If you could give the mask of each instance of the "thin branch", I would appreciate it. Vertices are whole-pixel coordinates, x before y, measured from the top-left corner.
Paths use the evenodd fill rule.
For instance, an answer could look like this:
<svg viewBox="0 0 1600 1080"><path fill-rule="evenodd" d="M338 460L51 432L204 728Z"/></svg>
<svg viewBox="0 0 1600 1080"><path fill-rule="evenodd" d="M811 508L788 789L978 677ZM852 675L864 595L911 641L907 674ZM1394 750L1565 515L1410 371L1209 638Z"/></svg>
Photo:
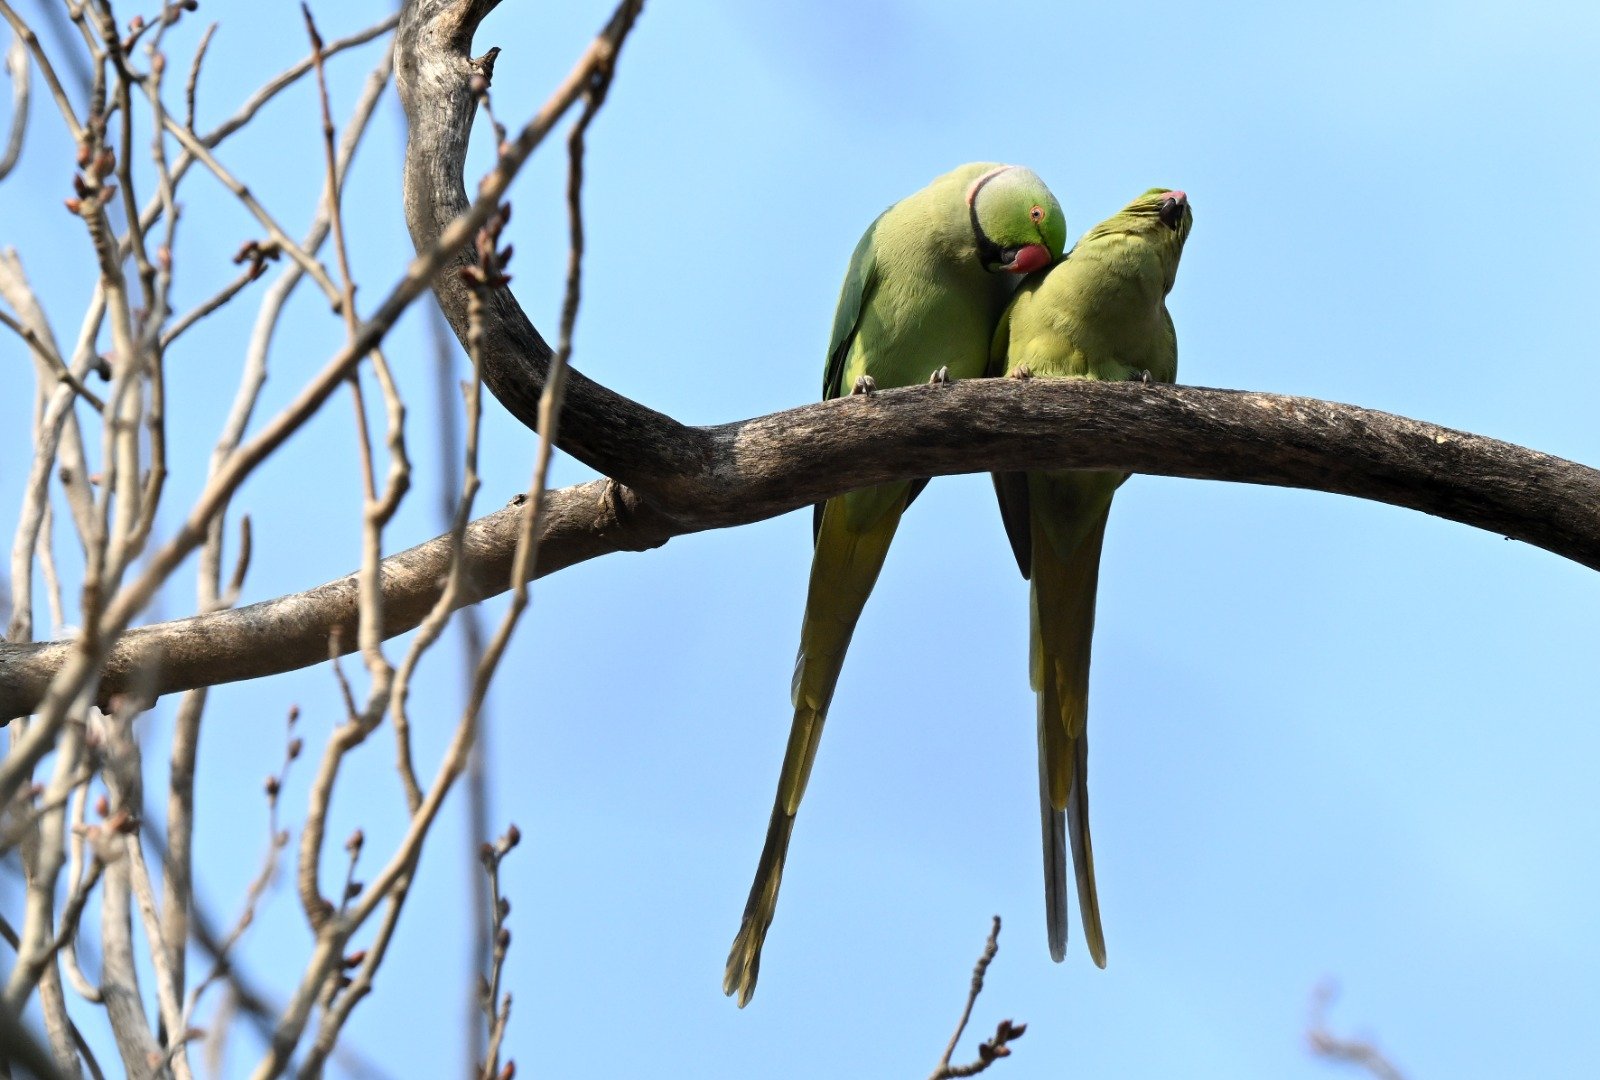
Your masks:
<svg viewBox="0 0 1600 1080"><path fill-rule="evenodd" d="M168 116L166 120L168 130L189 153L207 167L213 174L245 207L280 248L315 281L337 310L340 303L340 291L319 261L302 248L288 235L243 182L234 177L211 153L202 140L189 131L175 118Z"/></svg>
<svg viewBox="0 0 1600 1080"><path fill-rule="evenodd" d="M213 20L202 34L191 63L185 86L185 126L191 130L195 128L199 76L211 42L220 24Z"/></svg>
<svg viewBox="0 0 1600 1080"><path fill-rule="evenodd" d="M30 97L29 63L26 45L20 35L16 35L6 52L4 65L11 77L12 87L12 121L4 152L0 157L0 179L4 179L14 168L19 160L27 128Z"/></svg>
<svg viewBox="0 0 1600 1080"><path fill-rule="evenodd" d="M1330 980L1321 983L1313 990L1306 1032L1307 1045L1313 1056L1328 1061L1354 1065L1378 1080L1404 1080L1404 1075L1370 1040L1337 1036L1327 1027L1327 1013L1338 994L1337 985Z"/></svg>
<svg viewBox="0 0 1600 1080"><path fill-rule="evenodd" d="M95 1080L104 1080L103 1074L92 1052L77 1025L66 1015L64 1001L60 1001L46 1007L51 1012L59 1011L59 1015L65 1019L68 1034L72 1042L72 1049L83 1058ZM15 929L0 915L0 937L15 949L19 948L20 940ZM53 989L48 989L43 982L40 987L47 999L59 995L59 979ZM58 1064L63 1066L69 1061L76 1065L69 1055L65 1058L57 1051ZM81 1069L65 1069L68 1076L81 1076ZM52 1028L49 1033L53 1042L56 1034ZM51 1023L47 1016L47 1027Z"/></svg>
<svg viewBox="0 0 1600 1080"><path fill-rule="evenodd" d="M5 0L0 0L0 14L11 26L13 31L24 44L37 62L71 136L76 142L83 139L83 127L57 75L36 34L15 12Z"/></svg>
<svg viewBox="0 0 1600 1080"><path fill-rule="evenodd" d="M1016 1024L1009 1020L1000 1020L994 1037L978 1046L978 1059L964 1065L952 1065L950 1060L966 1028L976 1001L983 989L986 972L997 953L999 932L1001 927L1000 917L995 915L984 949L974 968L965 1005L958 1024L929 1080L949 1080L953 1078L973 1076L985 1071L996 1060L1010 1055L1009 1042L1021 1037L1026 1029L1026 1024Z"/></svg>
<svg viewBox="0 0 1600 1080"><path fill-rule="evenodd" d="M184 697L174 728L168 818L169 845L163 914L169 941L184 942L189 935L189 911L194 905L192 881L193 784L205 697L202 691ZM247 347L238 390L211 457L210 474L214 476L228 462L243 438L266 378L268 352L279 317L304 272L292 263L266 291ZM250 517L241 517L239 546L234 571L225 589L222 584L225 503L208 525L197 576L198 607L203 613L224 610L236 604L251 555ZM387 49L367 79L339 147L338 177L341 187L392 70L392 49ZM252 990L234 985L236 999L268 1037L271 1029L266 1006ZM302 245L314 254L327 238L330 212L325 202ZM225 945L214 939L213 958L221 968ZM208 928L197 921L193 934L204 943ZM182 973L182 947L173 964Z"/></svg>
<svg viewBox="0 0 1600 1080"><path fill-rule="evenodd" d="M106 867L101 905L101 938L104 948L101 990L115 1041L128 1076L151 1076L151 1062L164 1063L154 1076L170 1078L171 1072L164 1066L165 1055L149 1029L140 992L134 953L131 920L131 885L126 861L119 860Z"/></svg>
<svg viewBox="0 0 1600 1080"><path fill-rule="evenodd" d="M58 381L68 386L97 412L104 412L105 402L96 394L87 388L69 368L59 354L31 328L3 311L0 311L0 323L13 331L25 341L39 358L51 369L54 376Z"/></svg>
<svg viewBox="0 0 1600 1080"><path fill-rule="evenodd" d="M293 761L298 758L303 743L294 733L299 711L292 707L288 714L285 754L279 770L267 778L265 785L268 811L267 820L267 841L260 871L248 885L239 915L225 937L212 948L212 969L190 993L184 1008L182 1026L185 1030L192 1025L202 998L209 987L230 977L233 970L231 951L254 922L258 907L276 878L281 855L288 843L289 835L279 824L279 797Z"/></svg>
<svg viewBox="0 0 1600 1080"><path fill-rule="evenodd" d="M434 360L440 513L442 523L451 533L457 552L469 518L472 499L461 496L470 489L474 498L479 485L476 469L477 443L481 413L482 383L476 359L472 359L473 377L457 384L454 341L436 305L427 312ZM492 731L486 706L480 713L478 736L471 751L465 779L467 811L463 816L466 835L462 862L473 897L472 972L487 968L492 947L487 884L473 851L489 834L493 795L488 767ZM458 621L463 668L469 685L484 648L483 618L477 606L464 608ZM476 1058L486 1051L473 994L465 995L467 1041ZM420 805L421 794L412 769L408 777L409 746L399 745L400 770L410 812ZM441 622L451 614L451 587L459 591L460 555L452 559L451 579L436 608L444 608ZM401 680L397 674L394 711L397 732L406 701ZM455 401L463 393L466 401L466 434L462 432ZM459 479L455 468L464 457L466 464Z"/></svg>
<svg viewBox="0 0 1600 1080"><path fill-rule="evenodd" d="M108 865L102 899L102 924L115 921L117 936L128 932L128 898L121 890L129 889L141 919L150 971L155 985L161 1036L156 1036L162 1065L157 1074L169 1069L177 1080L188 1080L192 1075L186 1052L187 1030L182 1022L181 997L169 959L173 951L164 940L151 877L140 842L140 822L144 812L142 750L133 737L132 722L146 707L147 699L136 693L120 697L116 708L98 728L103 756L102 776L108 792L114 820L120 828L100 830L113 839L109 855L98 852ZM112 1026L133 1024L131 1001L142 1001L138 977L129 962L130 943L114 942L107 940L102 982ZM124 1032L117 1037L124 1054L149 1034L147 1026L141 1022L142 1033ZM129 1001L113 1001L113 986L119 996L128 995ZM117 1018L119 1011L127 1013L120 1022Z"/></svg>
<svg viewBox="0 0 1600 1080"><path fill-rule="evenodd" d="M510 910L510 902L500 893L500 863L520 841L521 831L513 824L492 843L485 840L480 846L479 855L488 885L488 916L491 930L492 944L488 976L480 975L479 1002L487 1030L487 1052L479 1071L480 1080L496 1080L501 1076L500 1051L506 1033L512 1001L509 991L502 993L503 968L511 940L510 930L504 925ZM515 1071L514 1063L508 1059L507 1068Z"/></svg>
<svg viewBox="0 0 1600 1080"><path fill-rule="evenodd" d="M264 84L227 119L208 132L201 140L208 147L212 147L251 122L262 107L284 90L314 69L316 62L315 55L309 55ZM366 43L384 35L397 26L400 16L396 13L360 31L326 44L321 51L322 58L328 58L346 50Z"/></svg>
<svg viewBox="0 0 1600 1080"><path fill-rule="evenodd" d="M250 283L261 276L267 264L263 261L253 261L242 272L212 295L175 320L161 333L160 342L161 348L165 350L193 325L227 304Z"/></svg>

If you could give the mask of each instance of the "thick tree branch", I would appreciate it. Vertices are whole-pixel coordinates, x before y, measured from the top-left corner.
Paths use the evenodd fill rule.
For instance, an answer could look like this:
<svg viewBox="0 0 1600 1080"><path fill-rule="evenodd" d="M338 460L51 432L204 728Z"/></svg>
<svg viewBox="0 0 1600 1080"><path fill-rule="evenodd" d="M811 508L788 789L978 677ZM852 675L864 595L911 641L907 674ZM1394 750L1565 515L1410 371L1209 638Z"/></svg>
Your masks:
<svg viewBox="0 0 1600 1080"><path fill-rule="evenodd" d="M474 60L470 54L473 33L499 0L408 0L396 36L396 84L410 124L404 171L404 207L417 251L434 250L445 228L470 208L462 173L477 99L473 82L492 76L494 52ZM561 448L600 471L625 483L668 490L678 478L695 474L708 463L708 434L646 408L572 371L568 379L561 417ZM538 406L553 352L508 291L500 288L487 297L483 354L484 382L508 410L530 428L536 428ZM608 64L643 0L625 0L562 85L519 136L501 147L502 164L519 165L527 150L582 93L595 72ZM468 327L469 290L459 272L477 262L471 244L459 248L432 283L441 309L464 345Z"/></svg>
<svg viewBox="0 0 1600 1080"><path fill-rule="evenodd" d="M710 472L689 479L707 495L700 505L674 503L671 516L624 486L602 480L550 492L540 551L541 576L610 552L646 549L695 531L759 521L860 486L919 476L1032 468L1105 468L1328 491L1414 509L1512 537L1600 570L1600 471L1509 444L1384 413L1304 398L1199 388L996 378L837 399L707 431L727 448ZM356 583L352 575L297 595L132 630L111 650L101 688L107 695L127 687L139 671L154 694L224 683L305 667L326 659L330 635L337 632L347 652L355 643ZM383 561L385 633L392 636L414 628L440 594L449 563L449 536L441 536ZM507 589L521 508L509 507L472 523L466 533L464 606ZM68 643L0 644L0 718L28 713L73 647Z"/></svg>

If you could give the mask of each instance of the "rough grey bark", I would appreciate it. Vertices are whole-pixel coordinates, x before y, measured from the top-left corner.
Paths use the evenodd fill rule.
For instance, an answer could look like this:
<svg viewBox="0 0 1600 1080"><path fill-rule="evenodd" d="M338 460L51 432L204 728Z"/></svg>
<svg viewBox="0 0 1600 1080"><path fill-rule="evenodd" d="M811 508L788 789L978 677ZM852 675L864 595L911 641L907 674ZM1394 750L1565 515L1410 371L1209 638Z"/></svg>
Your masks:
<svg viewBox="0 0 1600 1080"><path fill-rule="evenodd" d="M1191 387L1050 380L979 380L853 396L721 426L688 427L573 373L562 421L561 447L617 481L599 481L549 493L538 568L540 576L609 552L646 549L683 534L758 521L861 486L922 476L1045 468L1109 469L1320 490L1389 503L1490 530L1600 570L1600 471L1504 442L1379 412L1312 399ZM356 583L353 575L292 597L134 630L111 651L101 693L116 693L137 673L156 694L234 681L306 666L326 658L332 633L345 653L355 647ZM474 105L467 84L489 64L469 58L472 33L495 0L412 0L398 28L397 80L411 125L405 170L407 215L415 244L425 250L466 204L461 171ZM510 411L530 426L551 353L507 289L497 291L486 329L485 381ZM414 627L439 594L450 554L443 536L384 561L386 637ZM57 642L0 646L0 718L28 713L74 645ZM506 589L519 512L508 508L472 524L467 535L468 604ZM459 336L466 331L466 297L455 268L472 257L464 252L434 282L441 306Z"/></svg>
<svg viewBox="0 0 1600 1080"><path fill-rule="evenodd" d="M601 480L549 493L538 571L541 576L611 552L646 549L691 532L758 521L861 486L917 476L1032 468L1119 468L1145 473L1313 489L1381 501L1484 528L1600 570L1600 471L1510 444L1384 413L1310 399L1187 387L1117 385L1039 379L969 381L946 388L913 388L816 404L710 430L725 447L706 474L688 478L705 498L661 507L624 486ZM142 670L157 694L301 668L325 659L335 630L345 653L354 648L357 586L353 574L304 593L130 631L111 652L102 687L114 694ZM384 560L385 635L414 628L438 595L449 561L449 538L439 537ZM521 508L510 507L472 523L466 535L467 604L505 590ZM0 717L27 713L74 645L69 642L0 645Z"/></svg>

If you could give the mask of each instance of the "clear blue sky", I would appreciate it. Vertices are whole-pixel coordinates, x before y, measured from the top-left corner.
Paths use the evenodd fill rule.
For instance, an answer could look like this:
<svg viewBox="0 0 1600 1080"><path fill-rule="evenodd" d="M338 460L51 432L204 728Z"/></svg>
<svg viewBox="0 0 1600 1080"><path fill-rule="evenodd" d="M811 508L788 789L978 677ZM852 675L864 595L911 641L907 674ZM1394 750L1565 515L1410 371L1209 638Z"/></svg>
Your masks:
<svg viewBox="0 0 1600 1080"><path fill-rule="evenodd" d="M1139 477L1119 494L1103 561L1091 718L1095 842L1111 965L1095 970L1075 928L1065 964L1051 964L1044 943L1025 596L983 476L937 480L907 518L851 650L803 812L754 1003L741 1012L719 993L722 967L759 851L790 714L787 694L809 556L809 513L587 563L541 583L491 703L496 826L515 819L527 839L504 868L512 909L510 1052L529 1076L926 1076L947 1037L992 913L1007 920L974 1031L1009 1015L1030 1028L995 1076L1323 1077L1300 1040L1309 991L1326 975L1343 983L1334 1025L1370 1033L1416 1078L1584 1075L1600 1070L1598 706L1600 579L1546 552L1406 511L1321 494ZM837 286L857 235L883 207L956 163L989 158L1032 165L1061 197L1073 237L1150 185L1186 188L1197 217L1171 304L1181 343L1180 381L1352 401L1600 463L1597 345L1600 10L1587 3L1092 5L835 0L803 6L657 0L645 11L589 145L589 260L575 362L592 377L687 422L732 421L814 399ZM457 1076L467 980L463 825L452 815L430 846L391 958L349 1032L394 1077ZM256 867L266 827L259 784L282 750L281 714L296 701L313 747L338 718L334 682L325 668L216 691L203 737L199 850L207 906L230 915ZM247 601L311 587L357 564L357 478L348 404L337 400L240 494L257 530ZM66 339L88 290L82 230L59 207L72 153L39 100L25 168L4 184L0 242L20 247ZM168 364L179 416L168 529L196 490L254 313L242 307L198 329ZM496 111L520 125L606 16L601 6L522 3L494 14L476 45L500 45ZM298 235L322 184L313 96L288 93L221 153ZM305 51L296 4L223 5L202 94L203 124ZM549 148L513 190L516 291L537 324L553 329L565 252L561 155ZM392 99L355 176L352 229L368 308L410 253L398 207L399 117ZM411 400L419 491L388 534L395 550L434 535L437 485L426 322L413 314L389 346ZM253 227L198 174L187 185L177 302L194 304ZM387 728L354 758L331 835L364 826L373 865L402 826ZM305 289L274 351L267 408L285 401L343 335ZM17 342L0 340L0 507L18 505L31 385ZM241 956L253 974L287 988L310 940L286 879ZM486 512L526 485L535 440L494 405L487 420ZM413 707L429 769L456 713L457 679L443 651ZM373 21L387 3L317 4L329 38ZM335 65L340 116L376 54L371 47ZM171 704L144 721L157 789ZM309 761L287 785L286 823L302 820ZM254 1063L247 1039L230 1058L229 1076ZM181 582L158 614L191 610ZM198 21L173 36L185 56Z"/></svg>

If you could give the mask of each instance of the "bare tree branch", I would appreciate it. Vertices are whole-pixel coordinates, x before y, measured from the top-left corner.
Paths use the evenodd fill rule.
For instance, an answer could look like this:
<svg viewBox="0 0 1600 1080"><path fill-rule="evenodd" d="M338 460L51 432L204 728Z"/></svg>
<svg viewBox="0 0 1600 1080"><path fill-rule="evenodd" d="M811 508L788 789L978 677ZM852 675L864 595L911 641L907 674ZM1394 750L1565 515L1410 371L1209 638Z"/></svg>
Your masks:
<svg viewBox="0 0 1600 1080"><path fill-rule="evenodd" d="M4 152L0 156L0 179L4 179L14 168L20 157L27 126L30 95L29 63L27 47L19 34L13 40L5 55L4 66L12 80L12 116L11 125Z"/></svg>
<svg viewBox="0 0 1600 1080"><path fill-rule="evenodd" d="M964 1008L957 1026L929 1080L952 1080L956 1078L973 1076L986 1071L996 1060L1011 1055L1009 1043L1025 1035L1027 1024L1017 1024L1008 1019L999 1021L993 1038L980 1044L975 1061L961 1065L952 1065L950 1060L968 1024L974 1006L983 989L987 969L997 954L1001 919L995 915L984 949L974 967Z"/></svg>
<svg viewBox="0 0 1600 1080"><path fill-rule="evenodd" d="M608 480L549 491L540 545L539 576L612 552L645 550L691 532L758 521L864 486L921 476L1043 468L1124 469L1144 473L1294 487L1362 497L1440 516L1538 546L1600 570L1600 471L1492 439L1375 411L1303 398L1203 388L1037 379L1027 381L995 379L879 392L829 401L706 431L728 448L673 488L700 487L703 499L671 503L671 512ZM102 692L116 693L142 669L156 694L303 668L326 659L332 633L348 653L356 640L355 578L345 577L300 594L129 631L109 653ZM416 626L439 595L450 564L447 534L384 560L385 634L399 634ZM521 509L513 506L474 522L466 531L463 606L508 588ZM71 642L0 644L0 717L29 713L73 647Z"/></svg>

